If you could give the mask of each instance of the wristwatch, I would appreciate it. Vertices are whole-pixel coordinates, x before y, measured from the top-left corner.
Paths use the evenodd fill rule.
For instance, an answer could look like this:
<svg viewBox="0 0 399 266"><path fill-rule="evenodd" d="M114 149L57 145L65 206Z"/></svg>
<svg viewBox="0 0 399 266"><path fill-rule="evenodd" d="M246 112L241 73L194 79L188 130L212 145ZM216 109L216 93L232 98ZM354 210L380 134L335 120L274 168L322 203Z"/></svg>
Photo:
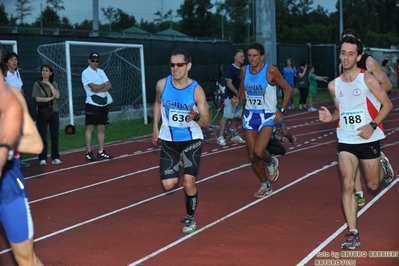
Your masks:
<svg viewBox="0 0 399 266"><path fill-rule="evenodd" d="M286 113L286 109L282 107L281 109L280 107L280 112L284 114Z"/></svg>
<svg viewBox="0 0 399 266"><path fill-rule="evenodd" d="M371 122L369 123L375 131L376 127L377 129L378 124L374 122Z"/></svg>
<svg viewBox="0 0 399 266"><path fill-rule="evenodd" d="M3 147L7 148L8 150L8 155L7 160L9 160L9 161L13 159L14 155L14 150L10 145L6 144L0 144L0 148Z"/></svg>

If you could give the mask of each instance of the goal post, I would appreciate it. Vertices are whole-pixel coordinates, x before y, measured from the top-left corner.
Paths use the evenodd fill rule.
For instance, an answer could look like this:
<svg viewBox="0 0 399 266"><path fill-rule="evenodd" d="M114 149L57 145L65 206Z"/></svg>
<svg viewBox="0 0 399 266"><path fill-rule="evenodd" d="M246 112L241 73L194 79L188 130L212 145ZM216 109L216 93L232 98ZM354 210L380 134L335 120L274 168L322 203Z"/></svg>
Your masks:
<svg viewBox="0 0 399 266"><path fill-rule="evenodd" d="M17 41L13 40L0 40L0 55L1 53L3 57L6 53L12 52L16 52L14 53L18 54L17 43Z"/></svg>
<svg viewBox="0 0 399 266"><path fill-rule="evenodd" d="M147 125L147 107L143 45L135 44L92 42L66 41L62 43L43 44L39 46L37 50L44 63L50 63L54 69L54 79L58 84L61 91L61 97L57 101L61 118L69 116L70 124L75 125L75 119L79 117L81 122L84 115L86 94L81 81L81 75L84 69L88 68L88 57L91 52L96 52L100 54L100 63L98 67L104 70L112 85L110 92L114 101L109 107L111 116L117 117L126 112L131 112L139 109L143 114L143 121Z"/></svg>

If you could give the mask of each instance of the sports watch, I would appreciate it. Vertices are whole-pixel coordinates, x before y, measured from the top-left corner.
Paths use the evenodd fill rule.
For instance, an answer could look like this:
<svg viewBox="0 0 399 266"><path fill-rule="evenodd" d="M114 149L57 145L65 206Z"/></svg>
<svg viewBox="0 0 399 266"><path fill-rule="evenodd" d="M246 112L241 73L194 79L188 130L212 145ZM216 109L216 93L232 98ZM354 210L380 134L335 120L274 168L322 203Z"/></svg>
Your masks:
<svg viewBox="0 0 399 266"><path fill-rule="evenodd" d="M280 107L280 112L284 114L286 113L286 109L282 107L281 109Z"/></svg>
<svg viewBox="0 0 399 266"><path fill-rule="evenodd" d="M374 130L376 130L377 126L378 126L377 123L373 122L368 123L371 125Z"/></svg>
<svg viewBox="0 0 399 266"><path fill-rule="evenodd" d="M0 144L0 148L3 147L7 148L8 149L8 153L7 160L9 160L9 161L13 159L14 155L14 150L10 145L6 144Z"/></svg>

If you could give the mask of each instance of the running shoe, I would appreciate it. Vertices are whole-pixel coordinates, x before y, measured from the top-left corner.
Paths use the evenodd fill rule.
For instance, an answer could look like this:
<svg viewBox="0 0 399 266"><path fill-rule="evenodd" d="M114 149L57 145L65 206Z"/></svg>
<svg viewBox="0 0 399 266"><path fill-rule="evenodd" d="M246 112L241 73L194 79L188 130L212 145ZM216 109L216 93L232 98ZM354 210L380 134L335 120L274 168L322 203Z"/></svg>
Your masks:
<svg viewBox="0 0 399 266"><path fill-rule="evenodd" d="M386 184L388 184L392 182L394 174L394 171L390 163L388 158L387 158L383 152L379 152L382 154L380 156L381 166L385 174L384 180Z"/></svg>
<svg viewBox="0 0 399 266"><path fill-rule="evenodd" d="M240 143L245 144L246 142L246 141L242 139L239 135L232 137L231 140L233 143Z"/></svg>
<svg viewBox="0 0 399 266"><path fill-rule="evenodd" d="M23 168L29 168L30 166L30 164L23 161L20 161L20 167Z"/></svg>
<svg viewBox="0 0 399 266"><path fill-rule="evenodd" d="M356 193L355 195L357 204L360 208L361 207L365 205L365 198L363 194L363 196L359 194Z"/></svg>
<svg viewBox="0 0 399 266"><path fill-rule="evenodd" d="M53 161L52 159L52 164L57 165L63 164L61 163L63 162L59 159L54 159Z"/></svg>
<svg viewBox="0 0 399 266"><path fill-rule="evenodd" d="M312 107L308 109L308 112L317 112L318 110L316 108Z"/></svg>
<svg viewBox="0 0 399 266"><path fill-rule="evenodd" d="M268 177L270 182L272 183L276 182L279 177L279 169L278 171L279 162L277 158L276 157L272 157L274 161L274 164L270 165L267 166L268 171L269 175Z"/></svg>
<svg viewBox="0 0 399 266"><path fill-rule="evenodd" d="M87 161L93 162L97 160L96 159L93 154L92 152L87 152L85 158L86 162Z"/></svg>
<svg viewBox="0 0 399 266"><path fill-rule="evenodd" d="M111 159L115 158L114 157L106 153L104 149L102 152L103 153L97 153L97 160Z"/></svg>
<svg viewBox="0 0 399 266"><path fill-rule="evenodd" d="M217 143L219 146L226 146L226 141L225 140L221 135L219 138L218 136Z"/></svg>
<svg viewBox="0 0 399 266"><path fill-rule="evenodd" d="M41 166L45 166L47 164L46 161L47 160L40 160L39 165Z"/></svg>
<svg viewBox="0 0 399 266"><path fill-rule="evenodd" d="M359 233L356 233L350 232L345 235L346 239L342 244L341 247L343 249L349 249L354 250L355 248L360 246L360 240Z"/></svg>
<svg viewBox="0 0 399 266"><path fill-rule="evenodd" d="M266 196L270 194L272 194L273 191L272 186L273 185L268 186L264 184L262 184L260 188L254 195L254 197L261 198Z"/></svg>
<svg viewBox="0 0 399 266"><path fill-rule="evenodd" d="M186 234L193 233L196 229L196 224L194 220L194 218L191 218L185 217L184 221L184 225L182 231L182 232Z"/></svg>

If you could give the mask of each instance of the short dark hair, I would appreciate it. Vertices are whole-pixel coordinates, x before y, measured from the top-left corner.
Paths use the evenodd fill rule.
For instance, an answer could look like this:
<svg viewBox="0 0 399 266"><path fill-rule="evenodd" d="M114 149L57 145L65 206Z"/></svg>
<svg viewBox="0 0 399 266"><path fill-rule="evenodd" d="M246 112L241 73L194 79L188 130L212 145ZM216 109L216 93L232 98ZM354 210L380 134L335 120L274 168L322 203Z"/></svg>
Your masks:
<svg viewBox="0 0 399 266"><path fill-rule="evenodd" d="M384 59L382 62L382 66L384 66L390 61L388 59Z"/></svg>
<svg viewBox="0 0 399 266"><path fill-rule="evenodd" d="M50 83L53 83L54 79L54 70L52 66L53 65L51 65L47 63L45 64L43 64L40 69L42 71L45 67L49 69L50 71L51 73L52 71L52 75L50 75L49 79ZM43 78L41 75L40 82Z"/></svg>
<svg viewBox="0 0 399 266"><path fill-rule="evenodd" d="M235 57L238 53L242 52L243 54L243 50L241 49L236 49L233 53L233 57Z"/></svg>
<svg viewBox="0 0 399 266"><path fill-rule="evenodd" d="M249 51L247 50L253 49L257 50L259 52L261 56L265 54L265 50L263 45L257 42L253 43L252 43L248 45L246 50Z"/></svg>
<svg viewBox="0 0 399 266"><path fill-rule="evenodd" d="M351 28L348 28L344 30L341 35L341 38L343 38L347 36L349 37L351 36L358 39L360 41L362 40L360 40L361 38L359 32L358 32L355 30Z"/></svg>
<svg viewBox="0 0 399 266"><path fill-rule="evenodd" d="M18 55L14 52L11 52L7 53L4 57L4 62L7 63L8 63L8 62L11 58L16 57L18 61L18 65L19 63L19 59Z"/></svg>
<svg viewBox="0 0 399 266"><path fill-rule="evenodd" d="M347 36L341 39L339 46L341 51L343 43L349 43L357 45L357 51L358 55L361 55L363 52L363 45L361 41L355 37Z"/></svg>
<svg viewBox="0 0 399 266"><path fill-rule="evenodd" d="M171 56L182 55L184 56L184 59L185 63L190 63L192 62L192 58L190 54L186 51L182 49L176 49L173 51L172 52Z"/></svg>
<svg viewBox="0 0 399 266"><path fill-rule="evenodd" d="M3 61L1 61L0 64L1 73L2 73L4 77L6 76L7 72L7 66L5 62Z"/></svg>

